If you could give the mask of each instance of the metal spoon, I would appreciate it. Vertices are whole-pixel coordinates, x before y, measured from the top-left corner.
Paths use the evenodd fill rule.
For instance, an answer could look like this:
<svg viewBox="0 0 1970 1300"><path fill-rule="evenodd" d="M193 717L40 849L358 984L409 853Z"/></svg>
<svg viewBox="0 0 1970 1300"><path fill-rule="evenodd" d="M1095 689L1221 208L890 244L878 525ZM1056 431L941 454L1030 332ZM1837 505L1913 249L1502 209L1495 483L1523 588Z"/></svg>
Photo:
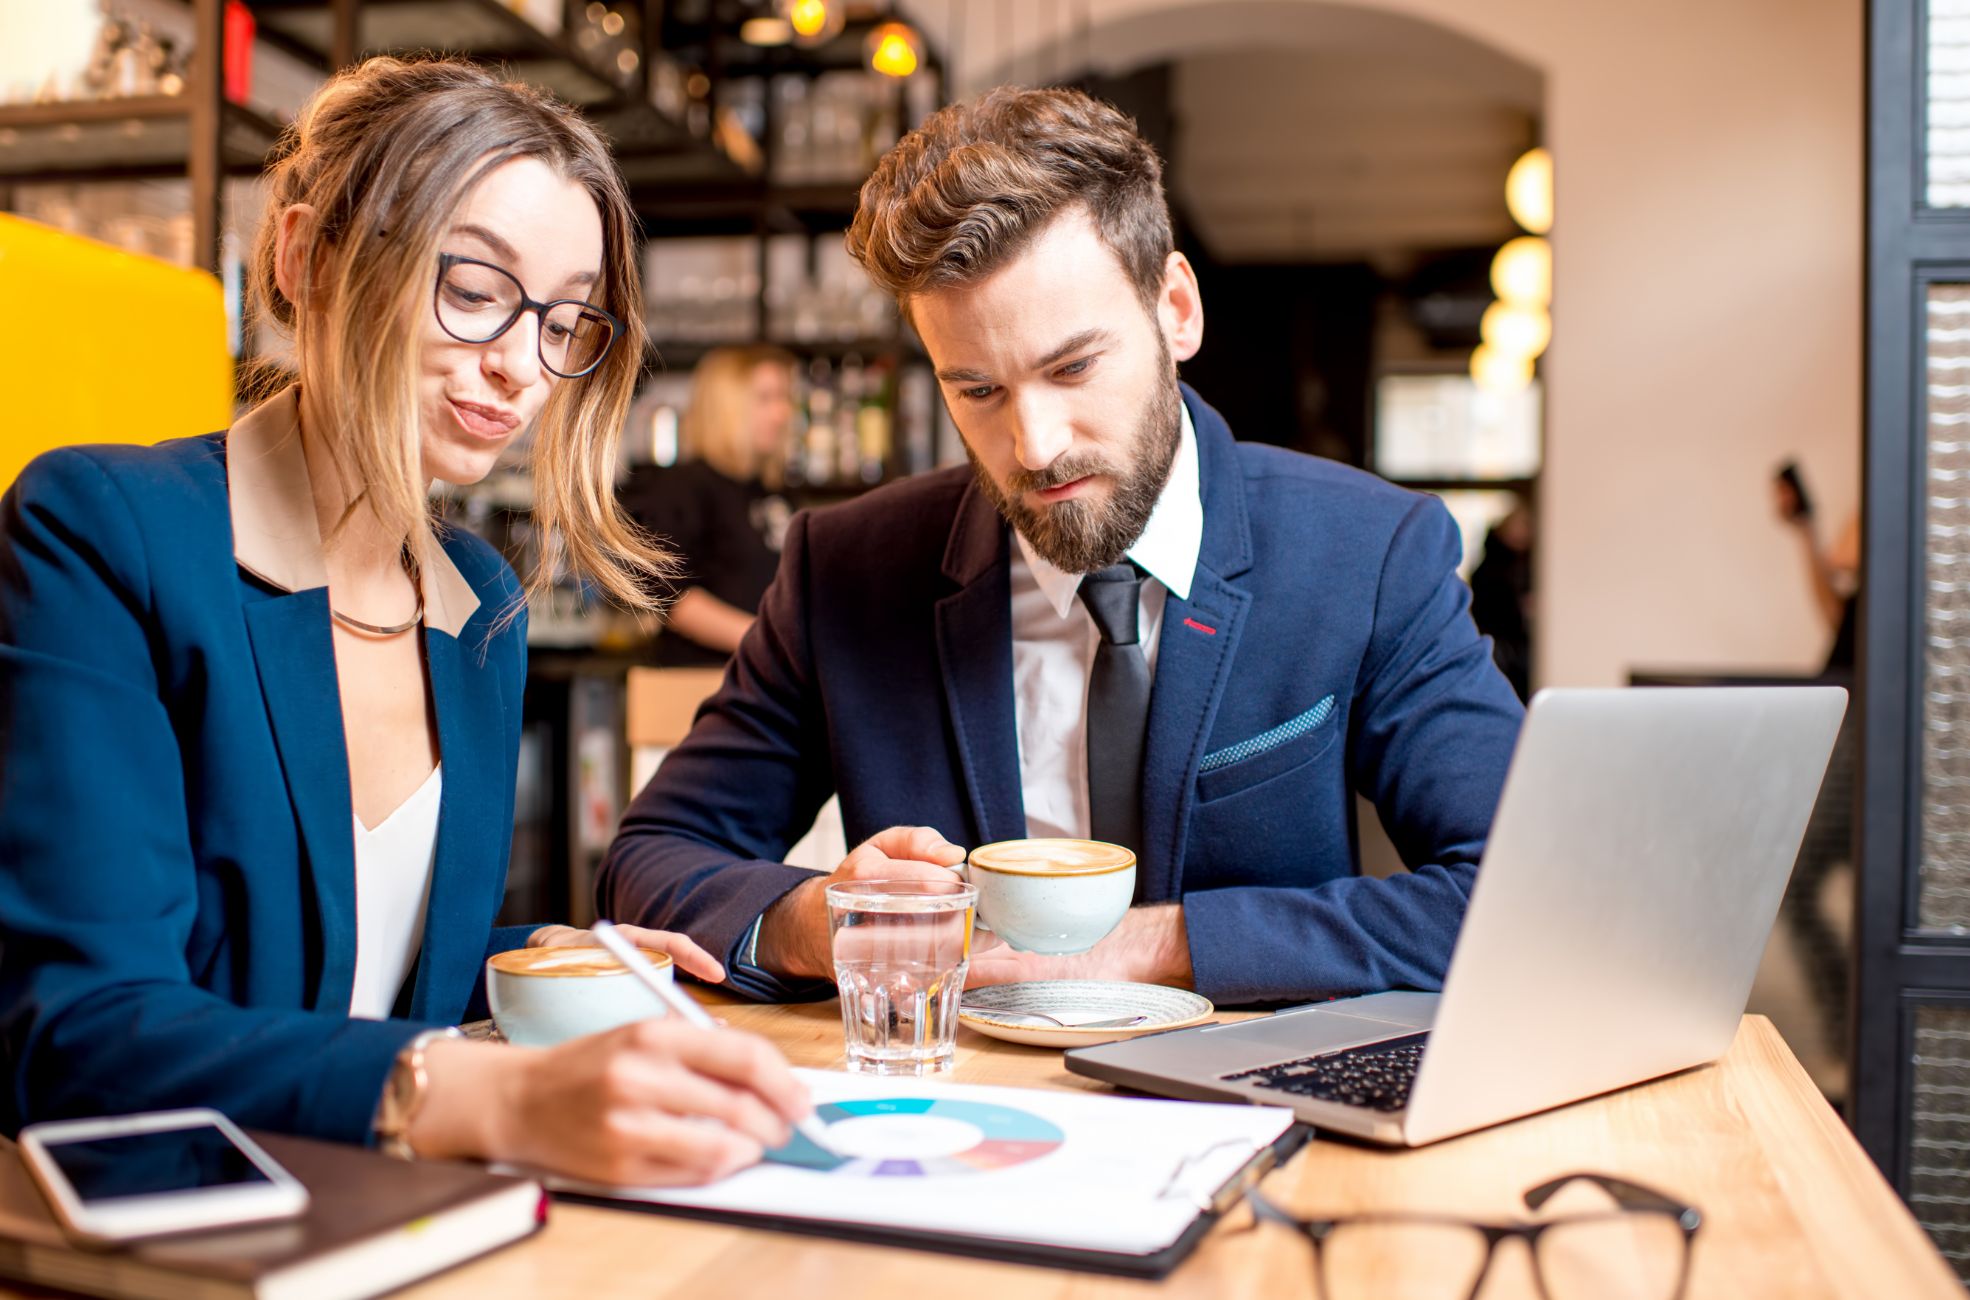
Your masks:
<svg viewBox="0 0 1970 1300"><path fill-rule="evenodd" d="M1150 1019L1147 1014L1091 1021L1068 1021L1042 1012L993 1007L979 1004L961 1004L961 1010L996 1017L1016 1017L1043 1020L1058 1028L1080 1030L1128 1028Z"/></svg>

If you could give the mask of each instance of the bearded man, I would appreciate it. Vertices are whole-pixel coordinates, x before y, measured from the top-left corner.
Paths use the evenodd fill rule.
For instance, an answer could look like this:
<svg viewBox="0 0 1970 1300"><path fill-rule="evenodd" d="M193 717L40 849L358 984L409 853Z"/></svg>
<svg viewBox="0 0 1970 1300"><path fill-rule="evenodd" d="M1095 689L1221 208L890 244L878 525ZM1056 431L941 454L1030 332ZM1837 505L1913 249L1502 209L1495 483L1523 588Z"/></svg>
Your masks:
<svg viewBox="0 0 1970 1300"><path fill-rule="evenodd" d="M1469 617L1457 530L1441 503L1327 461L1233 439L1222 418L1176 377L1203 342L1203 305L1194 268L1174 249L1158 159L1124 115L1075 91L1002 89L938 112L887 155L864 188L848 246L919 331L972 464L910 479L793 521L777 576L719 691L630 808L597 880L599 911L620 921L686 932L725 961L734 989L773 1001L833 993L824 886L843 879L948 878L968 846L1035 835L1122 843L1138 854L1136 906L1106 939L1078 957L1039 957L998 946L973 952L970 984L1054 977L1134 980L1194 987L1222 1004L1300 1000L1397 988L1440 988L1523 714ZM836 792L851 842L869 837L828 875L778 861ZM1359 874L1357 794L1372 804L1411 870L1384 880Z"/></svg>

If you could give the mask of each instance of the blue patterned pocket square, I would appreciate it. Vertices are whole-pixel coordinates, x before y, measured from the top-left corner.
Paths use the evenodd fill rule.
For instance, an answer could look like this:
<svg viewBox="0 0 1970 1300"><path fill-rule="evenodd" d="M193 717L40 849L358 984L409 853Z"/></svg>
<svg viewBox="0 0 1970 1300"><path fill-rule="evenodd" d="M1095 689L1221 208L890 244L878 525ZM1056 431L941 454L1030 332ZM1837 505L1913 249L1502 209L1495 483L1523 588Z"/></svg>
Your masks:
<svg viewBox="0 0 1970 1300"><path fill-rule="evenodd" d="M1206 754L1199 764L1199 772L1204 773L1233 764L1266 752L1319 728L1329 721L1335 711L1336 697L1331 694L1303 713L1258 735Z"/></svg>

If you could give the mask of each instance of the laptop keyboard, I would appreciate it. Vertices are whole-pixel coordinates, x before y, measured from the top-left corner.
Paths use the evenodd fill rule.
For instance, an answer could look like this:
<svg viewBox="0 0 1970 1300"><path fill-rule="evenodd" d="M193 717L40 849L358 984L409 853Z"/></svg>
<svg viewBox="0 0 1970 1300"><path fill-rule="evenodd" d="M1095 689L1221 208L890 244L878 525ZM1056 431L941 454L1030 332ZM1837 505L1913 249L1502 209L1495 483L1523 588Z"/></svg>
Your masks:
<svg viewBox="0 0 1970 1300"><path fill-rule="evenodd" d="M1388 1112L1400 1111L1406 1104L1429 1034L1419 1033L1332 1053L1296 1059L1221 1076L1224 1081L1247 1083L1307 1097Z"/></svg>

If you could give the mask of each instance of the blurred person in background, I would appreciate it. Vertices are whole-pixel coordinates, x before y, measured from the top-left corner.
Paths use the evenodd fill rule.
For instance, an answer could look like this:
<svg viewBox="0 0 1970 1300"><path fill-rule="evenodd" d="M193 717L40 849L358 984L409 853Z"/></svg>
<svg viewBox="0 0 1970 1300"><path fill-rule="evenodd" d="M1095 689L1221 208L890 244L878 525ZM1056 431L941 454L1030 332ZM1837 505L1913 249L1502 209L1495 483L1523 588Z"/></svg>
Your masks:
<svg viewBox="0 0 1970 1300"><path fill-rule="evenodd" d="M1522 701L1530 698L1531 643L1530 612L1532 574L1533 519L1528 505L1519 501L1487 534L1483 555L1471 576L1472 616L1479 630L1493 640L1493 658Z"/></svg>
<svg viewBox="0 0 1970 1300"><path fill-rule="evenodd" d="M1860 521L1857 513L1850 515L1830 545L1822 546L1817 533L1814 507L1795 463L1787 462L1774 473L1772 488L1775 508L1780 521L1793 529L1800 546L1816 611L1833 637L1822 672L1827 675L1850 676L1856 664L1858 588L1860 561Z"/></svg>
<svg viewBox="0 0 1970 1300"><path fill-rule="evenodd" d="M752 623L777 566L791 511L779 492L793 417L793 357L765 346L713 349L695 368L690 402L680 425L682 459L675 467L638 466L621 489L622 504L633 518L678 553L684 570L655 646L654 662L667 667L722 666Z"/></svg>

